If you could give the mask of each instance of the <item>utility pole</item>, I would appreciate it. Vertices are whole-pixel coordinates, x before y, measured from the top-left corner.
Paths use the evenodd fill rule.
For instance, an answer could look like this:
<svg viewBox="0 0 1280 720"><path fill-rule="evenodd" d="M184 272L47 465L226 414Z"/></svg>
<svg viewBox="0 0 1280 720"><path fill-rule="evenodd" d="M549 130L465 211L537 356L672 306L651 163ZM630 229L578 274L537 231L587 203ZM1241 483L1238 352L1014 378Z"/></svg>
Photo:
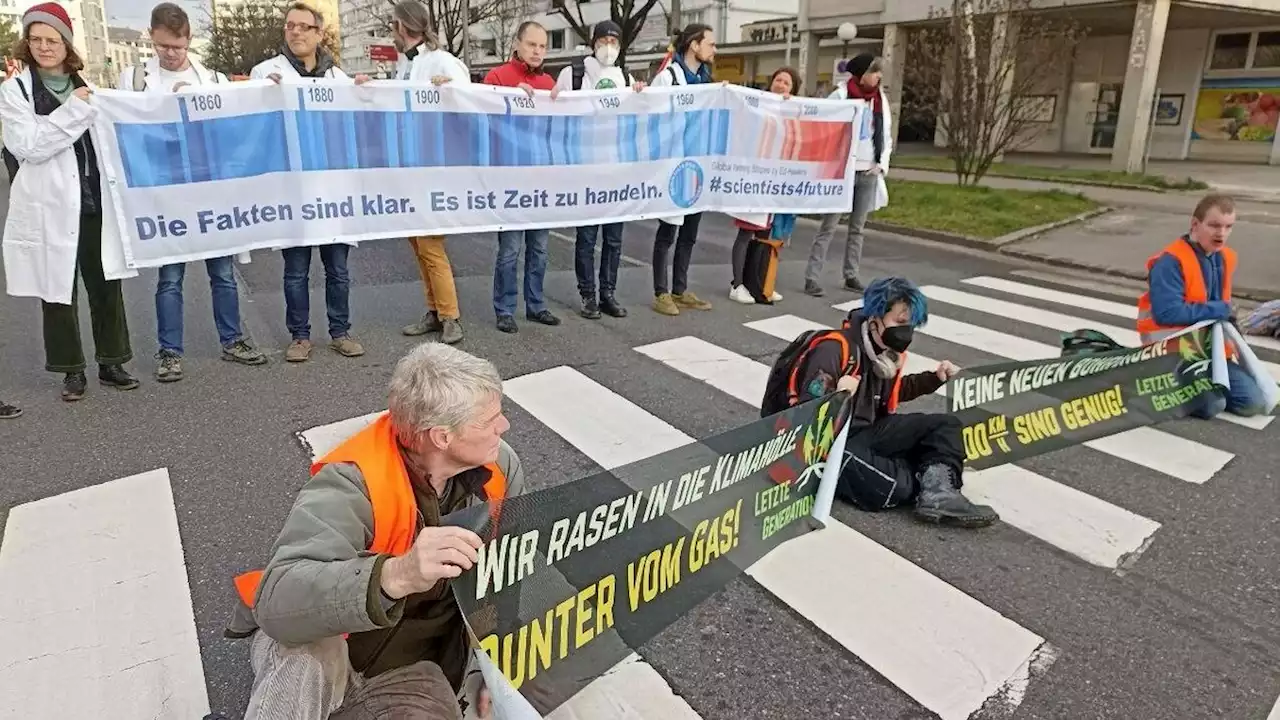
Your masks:
<svg viewBox="0 0 1280 720"><path fill-rule="evenodd" d="M673 38L683 29L680 20L682 14L681 5L681 0L670 0L670 9L668 13L668 35Z"/></svg>
<svg viewBox="0 0 1280 720"><path fill-rule="evenodd" d="M461 48L462 58L463 62L469 69L471 64L470 53L470 36L471 4L470 0L460 0L461 8L461 21L463 34Z"/></svg>

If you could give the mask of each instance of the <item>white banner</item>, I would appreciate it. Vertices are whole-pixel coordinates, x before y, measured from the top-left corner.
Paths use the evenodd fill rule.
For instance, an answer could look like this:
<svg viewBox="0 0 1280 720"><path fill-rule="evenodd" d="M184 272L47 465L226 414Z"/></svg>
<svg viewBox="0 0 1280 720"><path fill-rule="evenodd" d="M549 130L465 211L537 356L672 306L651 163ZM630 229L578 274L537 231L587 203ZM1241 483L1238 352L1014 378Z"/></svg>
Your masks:
<svg viewBox="0 0 1280 720"><path fill-rule="evenodd" d="M855 135L865 103L782 97L732 85L564 93L553 101L545 91L530 99L520 90L482 85L434 87L395 81L374 81L361 86L323 82L291 84L240 84L186 88L174 95L102 90L94 95L100 114L93 131L128 267L137 268L223 256L258 249L424 235L560 227L685 215L700 212L845 213L852 205Z"/></svg>

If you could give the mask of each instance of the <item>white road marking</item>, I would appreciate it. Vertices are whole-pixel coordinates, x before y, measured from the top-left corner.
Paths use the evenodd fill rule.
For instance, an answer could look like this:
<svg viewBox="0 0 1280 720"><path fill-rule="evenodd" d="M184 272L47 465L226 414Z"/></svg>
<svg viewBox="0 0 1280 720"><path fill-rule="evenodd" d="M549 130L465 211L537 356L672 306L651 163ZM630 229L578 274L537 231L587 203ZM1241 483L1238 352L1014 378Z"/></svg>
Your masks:
<svg viewBox="0 0 1280 720"><path fill-rule="evenodd" d="M970 471L965 474L965 494L974 501L991 505L1008 524L1093 564L1114 569L1122 562L1136 559L1160 527L1159 523L1015 465L1005 465L981 471ZM783 338L793 335L810 321L793 316L781 316L745 324L746 326ZM937 367L938 361L910 353L918 368L910 372L929 371ZM763 396L763 386L756 395ZM946 395L943 388L937 394Z"/></svg>
<svg viewBox="0 0 1280 720"><path fill-rule="evenodd" d="M1088 295L1069 293L1034 285L988 276L979 276L963 280L964 283L1016 295L1044 300L1065 305L1136 320L1137 316L1136 302L1125 304L1107 300Z"/></svg>
<svg viewBox="0 0 1280 720"><path fill-rule="evenodd" d="M0 649L0 717L17 719L114 717L190 720L210 712L180 534L167 469L158 469L17 506L9 513L0 552L0 627L5 629Z"/></svg>
<svg viewBox="0 0 1280 720"><path fill-rule="evenodd" d="M1044 640L930 574L834 520L824 529L783 544L747 570L757 581L922 704L948 720L966 718L1002 689L1044 644ZM572 368L560 367L506 381L506 395L603 467L618 456L614 427L626 428L630 460L659 454L691 443L695 440ZM830 572L833 567L857 568L859 572ZM874 624L862 621L875 616Z"/></svg>

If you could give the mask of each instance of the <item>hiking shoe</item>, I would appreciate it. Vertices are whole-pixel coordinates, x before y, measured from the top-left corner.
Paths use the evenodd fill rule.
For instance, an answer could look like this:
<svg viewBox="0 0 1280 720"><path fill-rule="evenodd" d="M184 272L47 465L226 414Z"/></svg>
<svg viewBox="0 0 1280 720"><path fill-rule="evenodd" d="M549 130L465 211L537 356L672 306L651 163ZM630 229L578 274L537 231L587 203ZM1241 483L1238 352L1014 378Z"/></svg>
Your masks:
<svg viewBox="0 0 1280 720"><path fill-rule="evenodd" d="M746 289L744 285L737 285L731 289L728 296L731 301L742 304L747 305L755 304L755 300L751 293Z"/></svg>
<svg viewBox="0 0 1280 720"><path fill-rule="evenodd" d="M23 410L19 407L15 405L0 401L0 419L15 419L19 417L23 414Z"/></svg>
<svg viewBox="0 0 1280 720"><path fill-rule="evenodd" d="M712 310L712 305L708 302L700 299L691 292L686 291L684 294L672 294L673 301L679 306L687 309L704 310Z"/></svg>
<svg viewBox="0 0 1280 720"><path fill-rule="evenodd" d="M464 338L460 319L450 318L442 321L441 338L441 342L452 345L461 342Z"/></svg>
<svg viewBox="0 0 1280 720"><path fill-rule="evenodd" d="M348 335L330 340L329 347L336 352L346 357L356 357L361 356L366 352L361 344Z"/></svg>
<svg viewBox="0 0 1280 720"><path fill-rule="evenodd" d="M541 324L549 326L557 326L561 324L561 320L549 311L544 309L538 312L526 314L526 319Z"/></svg>
<svg viewBox="0 0 1280 720"><path fill-rule="evenodd" d="M499 331L510 334L518 333L518 327L512 315L498 315L496 322L496 326Z"/></svg>
<svg viewBox="0 0 1280 720"><path fill-rule="evenodd" d="M820 286L815 283L806 282L804 289L805 294L815 297L821 297L825 295L825 290Z"/></svg>
<svg viewBox="0 0 1280 720"><path fill-rule="evenodd" d="M251 346L245 340L241 339L223 348L221 358L225 360L251 366L264 364L268 361L264 354Z"/></svg>
<svg viewBox="0 0 1280 720"><path fill-rule="evenodd" d="M286 350L285 355L285 361L290 362L299 363L308 360L312 350L312 343L306 339L294 339Z"/></svg>
<svg viewBox="0 0 1280 720"><path fill-rule="evenodd" d="M580 312L581 316L588 319L599 319L601 316L601 312L596 300L594 297L582 296L582 308Z"/></svg>
<svg viewBox="0 0 1280 720"><path fill-rule="evenodd" d="M672 295L668 293L664 293L655 297L652 307L654 311L660 314L671 316L677 316L680 312Z"/></svg>
<svg viewBox="0 0 1280 720"><path fill-rule="evenodd" d="M181 356L172 350L162 349L155 356L157 363L155 377L158 382L165 383L178 381L183 378Z"/></svg>
<svg viewBox="0 0 1280 720"><path fill-rule="evenodd" d="M972 503L957 489L953 470L945 465L929 465L918 476L919 487L914 514L921 521L937 524L944 524L967 528L979 528L989 526L1000 518L992 507Z"/></svg>
<svg viewBox="0 0 1280 720"><path fill-rule="evenodd" d="M81 400L86 390L87 380L84 372L77 372L75 373L67 373L64 378L64 381L61 393L61 397L64 401L71 402Z"/></svg>
<svg viewBox="0 0 1280 720"><path fill-rule="evenodd" d="M419 336L430 333L443 331L443 324L436 311L429 311L424 315L420 321L403 327L401 333L407 336Z"/></svg>
<svg viewBox="0 0 1280 720"><path fill-rule="evenodd" d="M615 298L611 295L602 295L599 304L599 309L604 313L616 318L627 317L627 310L618 304Z"/></svg>
<svg viewBox="0 0 1280 720"><path fill-rule="evenodd" d="M844 289L855 292L863 292L865 289L861 282L856 278L845 279L844 284Z"/></svg>
<svg viewBox="0 0 1280 720"><path fill-rule="evenodd" d="M102 385L116 388L120 390L129 390L137 388L140 384L138 380L132 376L119 364L112 364L110 365L101 365L99 369L99 380Z"/></svg>

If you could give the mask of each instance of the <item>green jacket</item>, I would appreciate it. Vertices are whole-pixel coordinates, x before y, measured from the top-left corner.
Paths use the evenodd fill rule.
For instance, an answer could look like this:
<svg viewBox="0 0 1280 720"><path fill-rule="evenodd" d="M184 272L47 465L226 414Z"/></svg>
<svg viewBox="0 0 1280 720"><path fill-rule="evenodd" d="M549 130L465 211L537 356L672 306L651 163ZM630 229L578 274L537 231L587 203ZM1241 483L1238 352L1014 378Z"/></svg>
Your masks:
<svg viewBox="0 0 1280 720"><path fill-rule="evenodd" d="M426 659L438 663L456 689L460 687L469 651L465 628L447 580L431 590L392 602L381 594L380 570L388 556L368 552L374 532L372 507L364 479L354 463L327 464L302 487L271 552L252 611L239 601L225 635L234 638L247 637L259 629L278 642L293 647L346 633L352 668L368 677ZM490 471L481 466L450 478L440 500L430 488L414 489L419 511L418 528L439 525L441 516L484 502L482 486L490 478ZM508 498L524 492L525 478L519 458L505 442L500 443L498 462L506 477Z"/></svg>

